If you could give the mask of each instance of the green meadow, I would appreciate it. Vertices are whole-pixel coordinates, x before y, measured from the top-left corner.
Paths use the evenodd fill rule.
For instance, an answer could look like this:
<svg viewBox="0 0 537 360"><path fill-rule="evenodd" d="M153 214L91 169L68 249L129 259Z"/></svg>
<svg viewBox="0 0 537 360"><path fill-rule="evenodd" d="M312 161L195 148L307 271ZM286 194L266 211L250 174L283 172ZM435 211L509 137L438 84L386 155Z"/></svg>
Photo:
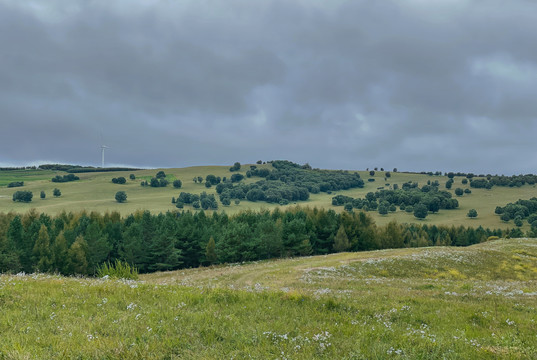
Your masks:
<svg viewBox="0 0 537 360"><path fill-rule="evenodd" d="M198 194L204 192L216 194L214 186L207 189L204 184L194 183L193 178L199 176L205 178L209 174L229 178L232 174L227 166L202 166L198 167L143 170L122 172L81 173L79 181L64 183L51 183L52 176L67 174L59 171L28 170L0 171L0 211L23 213L34 207L37 211L54 215L64 211L94 211L99 212L116 211L126 216L138 210L149 210L156 213L177 210L171 202L172 197L177 197L181 191ZM471 189L472 193L457 197L454 193L455 188L470 188L468 184L462 184L462 177L455 177L455 181L450 191L460 204L459 210L442 210L435 214L431 214L424 220L418 220L411 214L398 210L387 215L379 215L377 211L370 211L378 225L382 225L394 220L398 222L417 222L429 224L439 224L489 227L490 228L514 228L513 222L505 223L494 212L496 206L504 206L508 203L537 196L536 185L525 185L521 187L504 187L494 186L491 190L481 189ZM357 171L365 181L365 187L342 191L328 193L311 194L309 201L297 202L303 206L329 208L339 212L343 211L343 207L334 207L331 203L332 197L338 194L354 197L364 197L370 191L374 192L380 187L388 188L396 183L400 186L407 181L418 182L420 187L429 181L439 180L441 190L445 190L445 184L448 178L444 176L433 176L411 173L391 172L391 178L384 179L384 172L376 171L374 183L366 180L372 177L365 171ZM230 206L224 206L219 202L219 211L233 214L243 210L271 209L280 205L242 200L238 205L233 202ZM164 170L170 183L166 188L141 187L139 182L149 180L160 170ZM16 203L12 201L12 194L18 190L32 191L34 195L32 203ZM128 196L127 202L120 204L115 201L114 194L122 189ZM122 176L127 179L127 183L122 185L111 183L112 178ZM13 181L24 181L25 185L19 188L7 188L7 184ZM476 209L479 216L475 219L470 219L465 216L470 209ZM171 182L175 179L180 179L183 184L182 189L174 189ZM52 192L54 188L60 188L62 197L54 198ZM244 164L239 172L245 174L250 165ZM261 178L245 178L244 182L255 182ZM46 198L40 200L39 193L45 190ZM128 179L131 173L135 174L136 180ZM523 231L529 230L529 224L524 224ZM271 168L271 164L257 166ZM184 209L192 209L189 205Z"/></svg>
<svg viewBox="0 0 537 360"><path fill-rule="evenodd" d="M537 239L512 239L487 242L465 248L444 247L390 250L277 260L142 275L138 281L65 277L49 275L0 275L0 358L5 359L500 359L531 359L537 357Z"/></svg>

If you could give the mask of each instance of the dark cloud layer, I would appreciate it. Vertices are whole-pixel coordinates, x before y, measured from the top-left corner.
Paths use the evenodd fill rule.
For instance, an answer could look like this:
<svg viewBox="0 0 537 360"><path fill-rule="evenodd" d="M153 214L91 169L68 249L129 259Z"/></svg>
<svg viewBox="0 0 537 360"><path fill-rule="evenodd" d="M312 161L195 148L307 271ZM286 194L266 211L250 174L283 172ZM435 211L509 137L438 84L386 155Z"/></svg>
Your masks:
<svg viewBox="0 0 537 360"><path fill-rule="evenodd" d="M165 167L243 162L284 158L324 168L396 167L402 170L454 170L497 173L536 173L537 95L537 3L526 1L411 0L407 1L180 1L104 1L68 0L32 1L0 0L0 165L20 165L45 161L98 165L102 141L111 147L107 154L108 163L138 166Z"/></svg>

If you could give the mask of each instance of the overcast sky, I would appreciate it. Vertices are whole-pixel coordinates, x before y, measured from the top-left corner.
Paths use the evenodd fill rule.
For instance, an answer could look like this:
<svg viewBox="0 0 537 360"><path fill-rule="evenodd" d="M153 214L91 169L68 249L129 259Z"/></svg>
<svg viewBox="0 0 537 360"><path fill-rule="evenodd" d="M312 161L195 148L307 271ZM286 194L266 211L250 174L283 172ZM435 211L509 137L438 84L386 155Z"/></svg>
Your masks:
<svg viewBox="0 0 537 360"><path fill-rule="evenodd" d="M49 162L100 166L100 144L107 144L106 165L127 165L145 167L176 167L283 159L334 169L364 169L368 167L418 171L432 170L516 174L537 172L537 2L528 0L434 0L367 1L305 0L301 1L201 0L0 0L0 165L22 165Z"/></svg>

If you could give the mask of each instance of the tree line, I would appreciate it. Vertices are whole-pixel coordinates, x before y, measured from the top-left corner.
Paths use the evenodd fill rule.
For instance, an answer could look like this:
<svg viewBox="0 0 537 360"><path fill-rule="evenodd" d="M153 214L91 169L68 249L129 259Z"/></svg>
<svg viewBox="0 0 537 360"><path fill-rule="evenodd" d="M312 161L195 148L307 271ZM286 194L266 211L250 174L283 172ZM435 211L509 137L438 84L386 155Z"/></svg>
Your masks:
<svg viewBox="0 0 537 360"><path fill-rule="evenodd" d="M245 211L232 216L216 212L209 216L203 211L195 212L186 211L152 214L148 211L140 211L123 218L116 212L102 214L94 212L67 213L51 216L31 210L23 215L0 213L0 272L54 272L66 275L78 274L93 275L98 267L105 262L124 261L138 268L140 272L149 272L194 267L205 265L298 256L326 254L341 251L360 251L392 248L443 245L466 246L484 241L490 236L502 236L510 234L506 231L479 228L392 223L381 227L377 226L369 215L363 212L345 212L338 214L332 210L294 207L290 209L257 212Z"/></svg>

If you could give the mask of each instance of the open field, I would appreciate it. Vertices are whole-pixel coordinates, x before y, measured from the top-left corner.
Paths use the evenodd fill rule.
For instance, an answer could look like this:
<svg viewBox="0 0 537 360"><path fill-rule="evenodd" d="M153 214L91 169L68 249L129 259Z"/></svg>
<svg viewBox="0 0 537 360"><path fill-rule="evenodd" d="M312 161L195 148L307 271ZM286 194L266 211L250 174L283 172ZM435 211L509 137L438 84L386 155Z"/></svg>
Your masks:
<svg viewBox="0 0 537 360"><path fill-rule="evenodd" d="M333 255L194 269L145 275L138 281L127 281L35 275L0 275L0 358L13 359L35 358L180 359L307 359L439 359L528 359L537 358L537 239L514 239L489 242L465 248L432 248L404 249L357 253L341 253Z"/></svg>
<svg viewBox="0 0 537 360"><path fill-rule="evenodd" d="M62 172L31 170L0 171L0 211L7 212L11 211L23 213L32 208L50 214L57 214L63 211L95 211L99 212L118 211L124 216L141 209L156 212L163 212L176 209L170 199L183 191L198 194L202 192L215 193L214 186L208 189L202 184L194 184L192 177L212 174L222 177L230 177L231 173L226 166L203 166L186 168L141 170L129 172L77 173L81 180L67 183L54 183L49 180L54 176L66 174ZM503 228L514 227L512 223L503 223L494 212L494 208L521 199L528 199L537 195L537 188L533 185L525 185L519 188L512 188L495 186L492 190L480 189L471 189L473 193L458 197L460 208L456 210L442 210L436 214L431 214L419 223L475 226L482 226L492 228ZM334 195L340 194L355 197L364 197L367 193L387 184L402 184L409 181L418 182L421 187L429 180L440 182L440 189L444 189L447 177L392 172L392 177L385 180L383 172L377 171L374 177L376 182L365 182L365 188L330 193L311 194L309 201L299 202L302 206L331 208L337 211L343 211L342 207L331 206L331 200ZM170 179L180 179L183 183L182 189L175 189L170 185L165 188L140 187L140 182L151 178L160 170L164 170ZM247 209L257 210L262 209L271 209L279 205L269 204L265 202L251 202L244 200L239 205L223 206L219 203L219 210L232 214ZM392 220L400 222L417 222L413 215L399 210L381 217L376 211L369 212L378 224L382 225ZM28 190L33 192L34 196L32 203L14 203L11 198L16 190ZM123 204L118 204L114 199L114 194L120 190L126 191L129 200ZM25 187L7 189L6 184L16 180L25 182ZM451 192L458 187L465 189L470 187L461 183L463 177L456 177ZM127 178L127 183L123 185L113 184L110 179L120 176ZM479 215L477 219L466 218L467 210L475 208ZM61 190L62 195L59 199L52 196L52 190L57 187ZM370 178L367 171L358 171L364 180ZM38 197L41 190L45 190L47 197L43 200ZM243 165L240 172L244 175L250 165ZM245 178L245 182L255 182L261 178ZM137 178L133 181L128 179L130 173L134 173ZM529 225L525 224L522 230L529 230ZM258 167L271 167L269 164ZM192 209L188 205L184 209Z"/></svg>

